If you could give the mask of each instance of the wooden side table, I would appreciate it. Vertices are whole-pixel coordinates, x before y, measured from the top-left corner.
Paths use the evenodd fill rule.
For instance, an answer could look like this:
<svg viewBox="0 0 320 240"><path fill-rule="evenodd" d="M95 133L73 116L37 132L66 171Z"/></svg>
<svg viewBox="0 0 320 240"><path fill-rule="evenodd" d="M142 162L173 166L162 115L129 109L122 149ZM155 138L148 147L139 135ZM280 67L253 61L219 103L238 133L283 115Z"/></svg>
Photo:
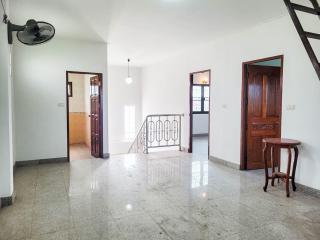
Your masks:
<svg viewBox="0 0 320 240"><path fill-rule="evenodd" d="M269 179L273 180L272 181L272 186L274 186L274 179L285 179L286 187L286 193L288 198L290 195L289 188L289 184L290 178L292 183L293 191L296 191L295 178L295 174L299 152L298 147L302 143L296 140L276 138L267 138L263 140L264 147L263 150L263 157L265 165L265 185L263 188L266 193ZM280 158L277 164L277 171L275 170L274 151L275 148L283 149L287 149L288 153L288 162L287 169L286 173L281 172L280 169L281 163ZM268 165L267 154L270 147L271 155L271 162L272 174L273 175L269 176ZM294 149L295 155L293 164L292 175L290 176L292 156L291 149Z"/></svg>

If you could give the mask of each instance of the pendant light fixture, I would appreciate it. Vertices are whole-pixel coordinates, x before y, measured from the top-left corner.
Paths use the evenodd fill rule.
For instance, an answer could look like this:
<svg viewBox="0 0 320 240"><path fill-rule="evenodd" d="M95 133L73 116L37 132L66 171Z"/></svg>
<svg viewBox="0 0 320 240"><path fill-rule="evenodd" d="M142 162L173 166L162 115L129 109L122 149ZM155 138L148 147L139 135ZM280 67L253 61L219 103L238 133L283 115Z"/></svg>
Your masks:
<svg viewBox="0 0 320 240"><path fill-rule="evenodd" d="M133 81L132 77L130 75L130 59L128 59L128 73L127 71L128 75L127 78L125 80L128 85L130 85Z"/></svg>

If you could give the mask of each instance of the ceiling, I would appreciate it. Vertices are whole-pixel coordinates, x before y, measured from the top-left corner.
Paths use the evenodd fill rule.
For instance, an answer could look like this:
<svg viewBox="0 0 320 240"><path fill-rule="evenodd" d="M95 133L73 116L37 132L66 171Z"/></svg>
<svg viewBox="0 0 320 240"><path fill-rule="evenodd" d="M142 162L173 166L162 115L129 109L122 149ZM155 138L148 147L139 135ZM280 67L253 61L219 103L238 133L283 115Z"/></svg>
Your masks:
<svg viewBox="0 0 320 240"><path fill-rule="evenodd" d="M155 0L34 0L10 0L11 18L18 24L23 24L27 19L32 18L52 23L56 28L57 37L104 42L109 44L109 63L125 65L128 57L132 59L133 65L139 66L154 63L191 46L210 42L223 35L236 31L240 31L244 29L272 19L280 17L287 13L282 0Z"/></svg>

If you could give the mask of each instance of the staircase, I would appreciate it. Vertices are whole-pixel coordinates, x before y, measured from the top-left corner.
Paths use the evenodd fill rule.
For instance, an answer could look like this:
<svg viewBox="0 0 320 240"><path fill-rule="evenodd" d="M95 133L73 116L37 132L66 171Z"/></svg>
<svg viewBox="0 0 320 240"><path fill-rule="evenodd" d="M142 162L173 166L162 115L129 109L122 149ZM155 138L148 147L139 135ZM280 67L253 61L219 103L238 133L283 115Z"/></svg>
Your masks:
<svg viewBox="0 0 320 240"><path fill-rule="evenodd" d="M297 15L296 11L300 11L318 16L320 20L320 10L319 5L317 0L308 0L312 3L313 8L301 5L294 3L291 2L291 0L284 0L285 3L287 7L289 13L291 17L297 31L307 52L316 72L318 76L318 77L320 81L320 64L309 40L311 38L320 40L320 34L305 31Z"/></svg>
<svg viewBox="0 0 320 240"><path fill-rule="evenodd" d="M129 149L128 153L141 153L148 154L150 149L158 148L171 147L178 147L181 152L181 121L184 114L163 114L161 115L148 115L144 121L134 141Z"/></svg>

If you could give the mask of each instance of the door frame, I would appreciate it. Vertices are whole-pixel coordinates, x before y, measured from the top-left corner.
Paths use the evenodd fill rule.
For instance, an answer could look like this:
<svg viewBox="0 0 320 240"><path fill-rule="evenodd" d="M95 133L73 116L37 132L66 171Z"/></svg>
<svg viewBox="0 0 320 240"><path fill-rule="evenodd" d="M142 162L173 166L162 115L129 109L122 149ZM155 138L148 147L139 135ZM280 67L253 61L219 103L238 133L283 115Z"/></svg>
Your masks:
<svg viewBox="0 0 320 240"><path fill-rule="evenodd" d="M263 58L245 62L242 63L242 77L241 110L241 128L240 151L240 170L247 170L247 133L246 129L247 121L247 96L248 98L247 85L248 81L247 76L247 65L271 60L280 59L281 63L280 76L280 99L281 97L280 106L280 121L279 119L280 128L279 126L280 132L280 136L281 138L282 122L282 104L283 82L283 75L284 59L284 55L277 55L271 57Z"/></svg>
<svg viewBox="0 0 320 240"><path fill-rule="evenodd" d="M69 105L68 88L69 74L81 74L85 75L85 74L98 76L100 84L99 100L100 104L100 117L99 115L100 129L99 134L101 145L100 143L99 155L102 159L103 157L103 103L103 74L101 73L90 72L74 71L66 71L66 102L67 130L67 158L69 163L70 161L70 153L69 124ZM90 153L91 155L91 151L90 149Z"/></svg>
<svg viewBox="0 0 320 240"><path fill-rule="evenodd" d="M207 69L207 70L198 71L190 73L189 76L189 142L188 153L192 153L193 151L193 96L192 91L193 83L193 79L192 77L194 74L201 73L209 72L209 103L208 122L208 156L210 156L210 119L211 111L210 107L211 99L211 69Z"/></svg>

